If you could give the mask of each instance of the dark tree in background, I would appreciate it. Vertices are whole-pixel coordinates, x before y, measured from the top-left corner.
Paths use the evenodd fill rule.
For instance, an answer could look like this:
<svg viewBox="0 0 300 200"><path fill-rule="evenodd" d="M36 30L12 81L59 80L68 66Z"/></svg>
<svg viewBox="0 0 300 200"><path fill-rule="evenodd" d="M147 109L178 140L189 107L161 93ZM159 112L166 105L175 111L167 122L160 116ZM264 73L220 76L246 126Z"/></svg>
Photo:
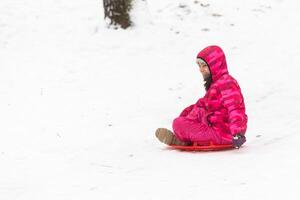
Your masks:
<svg viewBox="0 0 300 200"><path fill-rule="evenodd" d="M104 12L104 18L108 20L109 25L121 26L121 28L125 29L129 27L132 23L130 19L129 11L131 10L132 6L132 0L103 0Z"/></svg>

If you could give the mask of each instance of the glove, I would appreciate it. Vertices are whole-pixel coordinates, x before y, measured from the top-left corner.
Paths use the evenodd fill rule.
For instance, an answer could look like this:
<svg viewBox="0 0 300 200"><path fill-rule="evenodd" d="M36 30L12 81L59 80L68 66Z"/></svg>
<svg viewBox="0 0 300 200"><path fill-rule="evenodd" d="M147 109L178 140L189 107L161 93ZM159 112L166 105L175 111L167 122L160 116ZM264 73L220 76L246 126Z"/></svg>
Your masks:
<svg viewBox="0 0 300 200"><path fill-rule="evenodd" d="M234 147L238 149L246 142L246 137L244 135L240 134L235 134L237 135L234 135L232 140L233 144Z"/></svg>

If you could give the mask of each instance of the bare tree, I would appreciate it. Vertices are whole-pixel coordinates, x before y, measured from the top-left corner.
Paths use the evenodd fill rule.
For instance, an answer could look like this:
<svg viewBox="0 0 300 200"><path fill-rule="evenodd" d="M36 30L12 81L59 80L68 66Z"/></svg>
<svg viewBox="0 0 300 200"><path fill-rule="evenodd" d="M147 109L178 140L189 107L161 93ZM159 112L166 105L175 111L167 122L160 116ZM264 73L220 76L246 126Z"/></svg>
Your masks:
<svg viewBox="0 0 300 200"><path fill-rule="evenodd" d="M132 23L130 19L129 11L131 10L132 6L132 0L103 0L104 12L104 18L108 20L109 25L113 25L117 27L118 25L122 27L121 28L125 29L132 25Z"/></svg>

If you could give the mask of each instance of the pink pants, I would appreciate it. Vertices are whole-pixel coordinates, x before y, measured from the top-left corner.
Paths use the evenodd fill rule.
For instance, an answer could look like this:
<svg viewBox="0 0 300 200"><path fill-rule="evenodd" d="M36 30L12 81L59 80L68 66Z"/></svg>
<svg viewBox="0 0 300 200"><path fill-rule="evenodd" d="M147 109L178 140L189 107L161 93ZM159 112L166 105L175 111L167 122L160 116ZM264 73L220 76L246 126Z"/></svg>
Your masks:
<svg viewBox="0 0 300 200"><path fill-rule="evenodd" d="M186 142L196 142L200 145L206 145L211 143L216 144L222 144L222 139L220 135L211 127L204 123L202 123L197 120L190 119L185 117L179 117L173 120L173 129L174 133L179 140Z"/></svg>

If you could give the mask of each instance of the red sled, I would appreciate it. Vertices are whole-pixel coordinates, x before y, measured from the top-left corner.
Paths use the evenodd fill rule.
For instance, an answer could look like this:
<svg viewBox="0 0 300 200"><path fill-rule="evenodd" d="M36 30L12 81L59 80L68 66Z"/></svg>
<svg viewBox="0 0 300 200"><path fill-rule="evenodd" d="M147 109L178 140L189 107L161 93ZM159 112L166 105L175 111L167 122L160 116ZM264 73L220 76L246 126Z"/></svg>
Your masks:
<svg viewBox="0 0 300 200"><path fill-rule="evenodd" d="M199 145L195 143L193 145L189 146L170 145L171 148L177 149L185 151L217 151L226 150L235 149L233 145L229 144L227 145L218 145L214 144L204 145Z"/></svg>

